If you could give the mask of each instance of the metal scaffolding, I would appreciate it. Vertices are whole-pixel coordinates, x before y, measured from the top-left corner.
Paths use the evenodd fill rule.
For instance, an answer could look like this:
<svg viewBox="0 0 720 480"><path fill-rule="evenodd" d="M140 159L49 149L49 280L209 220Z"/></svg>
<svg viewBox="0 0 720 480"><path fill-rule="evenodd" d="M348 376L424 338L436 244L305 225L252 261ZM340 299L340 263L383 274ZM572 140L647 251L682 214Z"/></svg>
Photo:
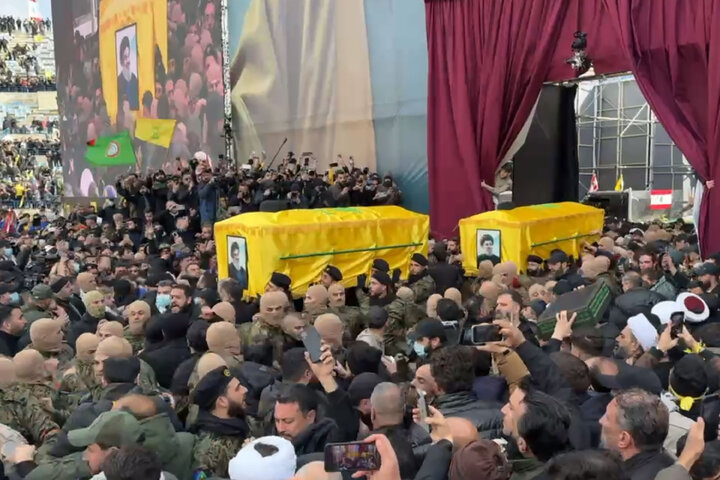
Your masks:
<svg viewBox="0 0 720 480"><path fill-rule="evenodd" d="M622 174L625 186L637 190L666 189L682 190L686 199L690 194L693 171L677 147L659 122L642 95L633 76L626 74L607 78L579 79L575 110L577 123L580 193L582 198L587 191L593 174L597 174L600 190L612 190L617 180Z"/></svg>

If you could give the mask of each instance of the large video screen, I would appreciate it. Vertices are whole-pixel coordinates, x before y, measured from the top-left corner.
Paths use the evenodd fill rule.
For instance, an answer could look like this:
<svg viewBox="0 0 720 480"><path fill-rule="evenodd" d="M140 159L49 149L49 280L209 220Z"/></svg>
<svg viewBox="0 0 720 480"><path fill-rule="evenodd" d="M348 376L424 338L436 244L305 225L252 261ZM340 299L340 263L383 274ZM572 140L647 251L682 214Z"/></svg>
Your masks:
<svg viewBox="0 0 720 480"><path fill-rule="evenodd" d="M61 152L64 171L65 195L73 197L102 197L110 194L118 176L135 171L162 170L173 172L177 167L176 158L189 159L198 151L207 152L213 161L224 153L221 24L220 0L52 0L61 138ZM88 140L128 131L132 137L137 164L133 166L95 167L84 160ZM134 138L137 119L176 119L169 148Z"/></svg>

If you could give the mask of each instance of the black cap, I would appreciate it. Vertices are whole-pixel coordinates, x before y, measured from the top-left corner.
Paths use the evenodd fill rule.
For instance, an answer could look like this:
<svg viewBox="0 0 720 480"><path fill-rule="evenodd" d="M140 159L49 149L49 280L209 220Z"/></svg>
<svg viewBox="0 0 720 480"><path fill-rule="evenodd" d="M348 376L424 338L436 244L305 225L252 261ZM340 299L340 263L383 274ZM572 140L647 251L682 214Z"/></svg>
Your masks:
<svg viewBox="0 0 720 480"><path fill-rule="evenodd" d="M0 295L13 292L16 289L11 286L3 283L0 283Z"/></svg>
<svg viewBox="0 0 720 480"><path fill-rule="evenodd" d="M342 273L338 267L332 265L328 265L325 269L324 272L328 274L333 280L337 282L342 281L343 277Z"/></svg>
<svg viewBox="0 0 720 480"><path fill-rule="evenodd" d="M382 271L376 271L372 276L372 278L376 280L382 284L388 287L392 285L392 280L388 274Z"/></svg>
<svg viewBox="0 0 720 480"><path fill-rule="evenodd" d="M669 384L677 394L681 396L696 397L702 396L708 388L708 375L705 361L698 354L689 354L684 356L674 364L669 379Z"/></svg>
<svg viewBox="0 0 720 480"><path fill-rule="evenodd" d="M569 259L567 255L564 251L556 250L558 251L554 251L546 261L549 264L566 263L570 260Z"/></svg>
<svg viewBox="0 0 720 480"><path fill-rule="evenodd" d="M530 254L532 255L528 255L527 260L527 262L532 262L541 264L543 263L543 259L539 256Z"/></svg>
<svg viewBox="0 0 720 480"><path fill-rule="evenodd" d="M712 275L717 277L720 273L720 267L714 263L704 263L698 267L695 271L696 275L700 276L707 275Z"/></svg>
<svg viewBox="0 0 720 480"><path fill-rule="evenodd" d="M415 332L415 339L426 338L438 338L443 342L447 340L445 329L441 321L433 319L423 319L416 325Z"/></svg>
<svg viewBox="0 0 720 480"><path fill-rule="evenodd" d="M208 411L212 410L218 397L222 395L227 388L227 386L234 377L227 367L223 366L215 369L209 372L201 379L196 387L194 397L194 403L198 405L201 410Z"/></svg>
<svg viewBox="0 0 720 480"><path fill-rule="evenodd" d="M356 376L352 381L347 392L350 400L353 406L357 406L362 399L369 399L372 394L375 387L383 381L376 373L369 372L365 372Z"/></svg>
<svg viewBox="0 0 720 480"><path fill-rule="evenodd" d="M390 271L390 268L388 262L383 259L375 259L372 264L372 268L386 273Z"/></svg>
<svg viewBox="0 0 720 480"><path fill-rule="evenodd" d="M412 261L422 266L426 266L428 265L428 261L426 257L419 253L416 253L411 256L411 261Z"/></svg>
<svg viewBox="0 0 720 480"><path fill-rule="evenodd" d="M388 316L388 312L383 308L377 305L374 305L370 307L368 315L370 318L370 322L374 325L378 325L383 324L383 325L387 322Z"/></svg>
<svg viewBox="0 0 720 480"><path fill-rule="evenodd" d="M287 275L277 272L273 272L271 276L270 282L277 287L284 289L289 289L291 284L291 279Z"/></svg>

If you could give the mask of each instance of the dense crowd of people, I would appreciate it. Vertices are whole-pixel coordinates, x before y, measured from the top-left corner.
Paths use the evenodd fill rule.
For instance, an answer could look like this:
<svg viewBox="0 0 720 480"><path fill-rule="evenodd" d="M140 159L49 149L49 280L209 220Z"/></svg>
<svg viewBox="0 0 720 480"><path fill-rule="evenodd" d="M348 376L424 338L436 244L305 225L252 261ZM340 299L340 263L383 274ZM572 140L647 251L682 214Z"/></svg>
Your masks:
<svg viewBox="0 0 720 480"><path fill-rule="evenodd" d="M59 152L59 142L50 140L44 140L26 139L28 140L0 141L0 175L2 179L0 183L0 205L6 208L32 208L45 207L57 209L62 191L62 182ZM44 157L44 161L39 160Z"/></svg>
<svg viewBox="0 0 720 480"><path fill-rule="evenodd" d="M31 77L15 75L14 77L0 59L0 91L9 92L29 92L31 93L43 91L56 91L55 76L49 78L34 76Z"/></svg>
<svg viewBox="0 0 720 480"><path fill-rule="evenodd" d="M327 206L380 204L395 195L393 182L346 164L319 177L305 160L288 155L266 173L267 159L256 158L238 171L220 161L213 167L204 153L144 177L130 173L116 183L117 197L95 207L79 206L65 216L48 208L17 218L0 211L0 431L4 477L15 479L196 479L269 480L350 478L349 472L326 472L325 446L338 442L372 442L381 460L379 465L366 456L355 474L372 480L549 479L711 479L720 476L718 375L720 254L700 255L692 228L681 223L636 225L609 219L598 242L584 244L582 259L556 249L546 258L529 255L526 269L488 254L479 255L477 276L464 273L459 238L430 242L429 250L411 255L407 280L378 256L367 274L351 280L336 266L326 265L301 299L292 296L292 272L273 272L260 298L248 298L236 279L218 279L213 223L227 210L232 214L309 204L320 185ZM597 326L563 310L549 317L543 313L567 296L599 285L611 298ZM336 452L331 455L344 467L355 463ZM307 343L316 333L320 344Z"/></svg>
<svg viewBox="0 0 720 480"><path fill-rule="evenodd" d="M11 16L2 16L0 19L0 33L12 34L16 32L23 31L28 34L35 35L50 32L52 24L49 18L44 19L28 18L18 18Z"/></svg>

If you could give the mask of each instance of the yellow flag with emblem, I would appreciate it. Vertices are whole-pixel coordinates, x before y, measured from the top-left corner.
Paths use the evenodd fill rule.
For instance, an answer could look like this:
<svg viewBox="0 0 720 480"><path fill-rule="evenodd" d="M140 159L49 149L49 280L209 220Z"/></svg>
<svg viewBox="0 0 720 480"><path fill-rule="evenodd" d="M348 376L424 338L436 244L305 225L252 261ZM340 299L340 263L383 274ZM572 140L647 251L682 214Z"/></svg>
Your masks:
<svg viewBox="0 0 720 480"><path fill-rule="evenodd" d="M616 191L623 191L624 189L624 181L623 176L621 173L617 180L614 189Z"/></svg>
<svg viewBox="0 0 720 480"><path fill-rule="evenodd" d="M168 148L171 142L176 122L174 119L163 119L140 118L136 119L135 137L141 140Z"/></svg>

